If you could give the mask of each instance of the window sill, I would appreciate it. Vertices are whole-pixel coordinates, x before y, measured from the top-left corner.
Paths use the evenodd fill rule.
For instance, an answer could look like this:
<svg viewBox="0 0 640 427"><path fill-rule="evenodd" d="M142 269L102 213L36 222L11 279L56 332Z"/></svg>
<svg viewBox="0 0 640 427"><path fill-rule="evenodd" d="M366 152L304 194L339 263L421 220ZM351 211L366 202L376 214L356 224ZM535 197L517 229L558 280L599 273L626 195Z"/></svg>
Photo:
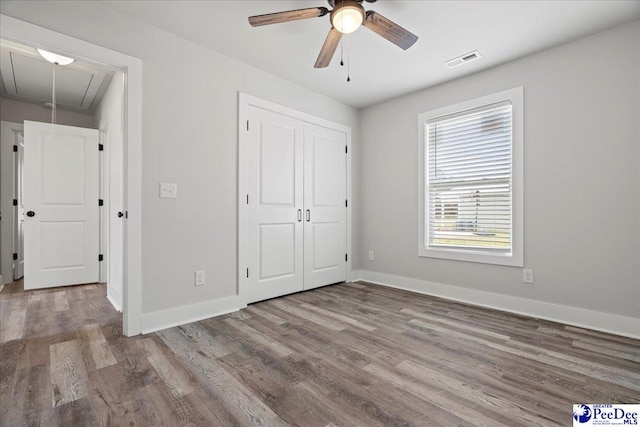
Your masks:
<svg viewBox="0 0 640 427"><path fill-rule="evenodd" d="M419 257L443 259L497 265L520 267L524 267L523 256L512 253L489 253L486 251L480 251L457 249L447 249L443 248L435 249L419 248Z"/></svg>

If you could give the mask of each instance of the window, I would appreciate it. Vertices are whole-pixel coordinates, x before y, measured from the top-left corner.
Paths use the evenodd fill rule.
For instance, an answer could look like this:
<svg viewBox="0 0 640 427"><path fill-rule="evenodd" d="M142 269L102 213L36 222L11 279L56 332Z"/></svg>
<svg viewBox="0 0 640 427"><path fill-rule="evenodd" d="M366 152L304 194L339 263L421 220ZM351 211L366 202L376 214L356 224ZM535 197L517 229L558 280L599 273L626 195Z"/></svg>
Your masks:
<svg viewBox="0 0 640 427"><path fill-rule="evenodd" d="M421 256L523 267L523 90L521 87L419 115L420 179L420 233L419 252Z"/></svg>

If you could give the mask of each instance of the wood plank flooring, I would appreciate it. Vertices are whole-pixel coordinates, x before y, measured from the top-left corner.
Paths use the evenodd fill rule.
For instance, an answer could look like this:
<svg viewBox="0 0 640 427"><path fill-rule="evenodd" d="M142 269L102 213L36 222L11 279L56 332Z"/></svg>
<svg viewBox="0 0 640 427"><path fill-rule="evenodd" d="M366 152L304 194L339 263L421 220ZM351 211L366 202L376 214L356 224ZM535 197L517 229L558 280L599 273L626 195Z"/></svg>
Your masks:
<svg viewBox="0 0 640 427"><path fill-rule="evenodd" d="M19 281L0 292L0 426L138 425L143 426L443 426L571 426L572 403L640 403L640 341L363 283L340 284L251 305L243 311L129 339L121 335L121 316L107 302L104 285L87 285L37 291L24 291Z"/></svg>

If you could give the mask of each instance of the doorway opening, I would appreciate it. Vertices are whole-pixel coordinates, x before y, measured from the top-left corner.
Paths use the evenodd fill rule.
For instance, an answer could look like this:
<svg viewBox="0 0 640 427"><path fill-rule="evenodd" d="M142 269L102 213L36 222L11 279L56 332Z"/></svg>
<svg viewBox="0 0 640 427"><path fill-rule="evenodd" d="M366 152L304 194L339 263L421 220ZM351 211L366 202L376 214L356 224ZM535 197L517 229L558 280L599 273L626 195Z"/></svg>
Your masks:
<svg viewBox="0 0 640 427"><path fill-rule="evenodd" d="M136 58L6 16L1 14L0 39L32 48L40 48L102 67L115 73L121 73L122 78L121 113L122 140L121 159L117 164L121 172L120 186L121 210L116 210L122 214L121 240L114 245L122 249L122 264L113 268L120 271L122 280L122 291L123 333L127 336L140 334L141 294L141 273L140 269L141 251L141 222L140 218L141 202L141 61ZM95 126L101 130L102 143L107 141L117 119L112 114ZM107 176L111 177L108 161L101 166ZM113 237L109 236L103 240L114 242ZM118 275L112 271L113 277ZM108 269L105 273L109 275Z"/></svg>
<svg viewBox="0 0 640 427"><path fill-rule="evenodd" d="M108 298L119 312L122 306L122 228L115 225L115 211L122 211L122 154L123 74L96 65L75 60L63 66L52 63L35 48L0 39L1 74L4 85L0 91L3 121L10 121L3 126L2 153L14 160L4 162L2 170L3 198L11 198L12 206L5 210L4 235L10 228L14 235L4 243L2 268L4 284L22 279L25 271L24 288L28 290L88 283L108 283ZM25 149L25 132L32 140ZM108 232L115 227L118 234ZM113 126L107 126L110 116ZM25 269L25 255L28 261Z"/></svg>

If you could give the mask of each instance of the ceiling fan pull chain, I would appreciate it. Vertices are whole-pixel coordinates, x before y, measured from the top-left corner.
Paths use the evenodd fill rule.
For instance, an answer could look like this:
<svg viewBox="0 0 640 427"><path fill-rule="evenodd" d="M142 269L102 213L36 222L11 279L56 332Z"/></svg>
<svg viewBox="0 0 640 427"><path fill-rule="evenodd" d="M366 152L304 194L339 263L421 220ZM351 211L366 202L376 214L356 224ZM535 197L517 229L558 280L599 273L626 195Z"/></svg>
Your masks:
<svg viewBox="0 0 640 427"><path fill-rule="evenodd" d="M341 37L340 43L341 53L340 52L341 56L340 65L343 66L344 66L344 64L343 57L344 59L343 50L343 41Z"/></svg>
<svg viewBox="0 0 640 427"><path fill-rule="evenodd" d="M53 63L52 78L52 114L51 118L52 124L56 124L56 83L56 78L55 73L57 65L58 64Z"/></svg>
<svg viewBox="0 0 640 427"><path fill-rule="evenodd" d="M347 82L349 82L351 81L350 76L350 44L348 44L347 47Z"/></svg>

